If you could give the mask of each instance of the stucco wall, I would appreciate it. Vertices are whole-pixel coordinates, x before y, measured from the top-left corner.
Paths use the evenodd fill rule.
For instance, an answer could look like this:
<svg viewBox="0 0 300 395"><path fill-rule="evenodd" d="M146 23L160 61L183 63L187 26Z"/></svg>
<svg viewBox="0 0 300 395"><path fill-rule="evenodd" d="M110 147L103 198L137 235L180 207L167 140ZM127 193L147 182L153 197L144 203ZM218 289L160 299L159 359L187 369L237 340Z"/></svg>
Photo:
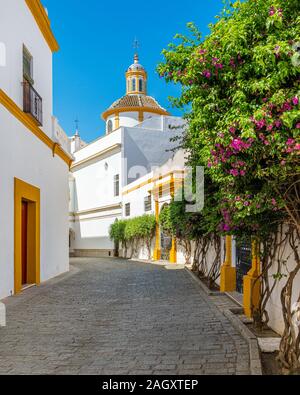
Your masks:
<svg viewBox="0 0 300 395"><path fill-rule="evenodd" d="M2 169L0 176L1 190L0 219L0 298L10 295L14 288L14 177L18 178L39 188L41 192L41 281L45 281L52 277L64 272L69 269L68 254L68 211L69 197L68 182L69 172L68 165L58 157L53 157L51 150L22 125L6 110L0 105L0 117L1 121L0 128L1 139L0 152L0 169Z"/></svg>

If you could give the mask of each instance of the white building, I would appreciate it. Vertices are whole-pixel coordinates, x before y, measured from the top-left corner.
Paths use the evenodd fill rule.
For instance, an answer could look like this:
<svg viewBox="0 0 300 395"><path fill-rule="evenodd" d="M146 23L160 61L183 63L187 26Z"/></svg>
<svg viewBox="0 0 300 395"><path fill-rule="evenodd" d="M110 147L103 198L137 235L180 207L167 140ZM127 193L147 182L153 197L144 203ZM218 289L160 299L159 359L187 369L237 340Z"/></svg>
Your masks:
<svg viewBox="0 0 300 395"><path fill-rule="evenodd" d="M72 159L69 149L69 140L53 116L52 103L53 99L52 88L52 53L58 50L58 45L52 32L47 14L39 0L0 0L0 38L2 54L0 68L0 134L1 138L0 155L0 181L1 185L0 224L0 299L10 295L18 293L28 285L38 284L68 270L68 212L69 196L68 185L69 169Z"/></svg>
<svg viewBox="0 0 300 395"><path fill-rule="evenodd" d="M180 118L170 116L166 110L161 107L153 97L147 95L147 74L144 68L139 63L137 54L133 63L126 72L126 94L103 113L103 118L106 123L106 135L87 145L81 143L78 133L72 138L75 160L71 168L72 172L70 182L71 197L70 218L70 241L71 253L76 256L112 256L114 247L112 242L109 238L109 227L116 219L130 215L130 210L135 210L136 215L141 215L145 213L143 206L139 209L133 205L130 209L122 192L125 187L150 173L170 159L174 154L170 150L175 147L175 143L171 142L171 138L178 134L178 129L184 125L184 121Z"/></svg>

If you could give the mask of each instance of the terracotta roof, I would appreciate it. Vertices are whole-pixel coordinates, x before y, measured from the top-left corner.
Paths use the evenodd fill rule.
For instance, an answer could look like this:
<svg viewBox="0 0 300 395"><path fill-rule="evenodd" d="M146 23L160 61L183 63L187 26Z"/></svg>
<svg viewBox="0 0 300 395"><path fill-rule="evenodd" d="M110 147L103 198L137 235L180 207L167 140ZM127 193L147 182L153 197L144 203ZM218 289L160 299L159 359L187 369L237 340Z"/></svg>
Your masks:
<svg viewBox="0 0 300 395"><path fill-rule="evenodd" d="M162 110L163 111L167 111L163 108L162 108L154 98L149 96L141 95L135 94L137 95L126 95L124 96L120 99L113 103L109 110L113 109L117 109L131 107L144 107Z"/></svg>

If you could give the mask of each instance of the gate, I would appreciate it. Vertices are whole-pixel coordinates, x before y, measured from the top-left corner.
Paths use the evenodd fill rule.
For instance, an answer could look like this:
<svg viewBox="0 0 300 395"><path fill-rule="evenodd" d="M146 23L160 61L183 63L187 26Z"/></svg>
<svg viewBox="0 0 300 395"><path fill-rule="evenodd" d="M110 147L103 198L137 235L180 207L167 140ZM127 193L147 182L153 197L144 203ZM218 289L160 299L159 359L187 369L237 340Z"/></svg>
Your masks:
<svg viewBox="0 0 300 395"><path fill-rule="evenodd" d="M171 260L170 259L170 253L172 246L172 237L169 236L161 232L161 259L167 261Z"/></svg>
<svg viewBox="0 0 300 395"><path fill-rule="evenodd" d="M237 238L236 243L236 266L237 286L237 290L239 293L243 293L243 279L245 275L247 275L250 270L252 266L252 246L251 239L247 240L238 240Z"/></svg>

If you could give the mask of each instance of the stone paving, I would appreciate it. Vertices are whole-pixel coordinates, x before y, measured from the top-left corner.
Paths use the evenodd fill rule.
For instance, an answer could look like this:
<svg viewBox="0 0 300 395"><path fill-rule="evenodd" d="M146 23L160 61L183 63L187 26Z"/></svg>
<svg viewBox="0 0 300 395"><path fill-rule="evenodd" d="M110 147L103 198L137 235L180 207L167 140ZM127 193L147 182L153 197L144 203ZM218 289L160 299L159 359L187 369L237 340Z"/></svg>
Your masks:
<svg viewBox="0 0 300 395"><path fill-rule="evenodd" d="M79 259L73 261L70 273L53 280L37 288L29 289L19 296L6 299L7 313L7 328L0 328L0 374L143 374L147 375L202 374L249 374L249 354L248 345L227 319L184 269L168 270L164 266L110 259Z"/></svg>

